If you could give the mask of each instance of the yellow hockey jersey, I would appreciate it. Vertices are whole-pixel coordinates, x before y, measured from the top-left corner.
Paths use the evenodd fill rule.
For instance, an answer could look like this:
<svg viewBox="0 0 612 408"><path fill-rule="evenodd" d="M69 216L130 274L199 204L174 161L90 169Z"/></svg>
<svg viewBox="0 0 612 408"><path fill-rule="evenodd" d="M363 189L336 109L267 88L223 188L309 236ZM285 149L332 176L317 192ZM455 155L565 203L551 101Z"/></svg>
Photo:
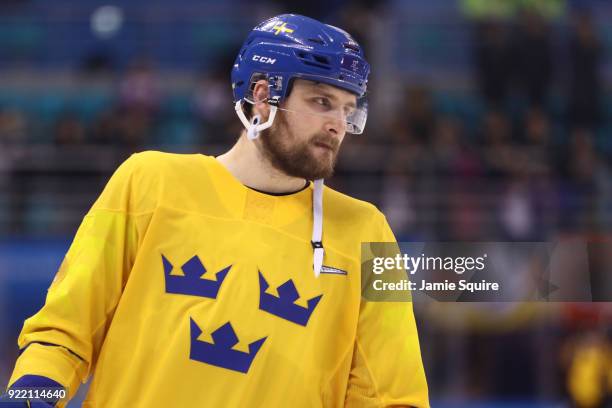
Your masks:
<svg viewBox="0 0 612 408"><path fill-rule="evenodd" d="M312 185L296 193L276 196L259 192L242 185L215 157L146 152L134 155L120 166L84 219L49 290L44 308L26 321L17 343L25 350L18 359L10 383L27 374L44 375L66 386L72 397L81 382L94 375L83 407L345 407L429 406L427 388L411 303L369 302L361 298L360 245L362 241L395 241L383 215L372 205L324 188L323 242L325 249L324 267L318 279L312 270Z"/></svg>

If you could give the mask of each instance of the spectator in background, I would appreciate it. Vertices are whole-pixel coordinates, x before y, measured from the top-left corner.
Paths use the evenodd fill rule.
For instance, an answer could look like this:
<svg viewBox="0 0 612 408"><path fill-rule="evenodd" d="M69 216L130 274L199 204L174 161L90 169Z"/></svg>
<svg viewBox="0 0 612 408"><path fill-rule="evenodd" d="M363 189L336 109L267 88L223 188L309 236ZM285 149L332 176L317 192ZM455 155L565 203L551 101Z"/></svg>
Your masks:
<svg viewBox="0 0 612 408"><path fill-rule="evenodd" d="M115 147L123 151L120 155L129 154L139 149L147 140L147 139L154 130L155 118L148 115L144 112L140 110L123 109L119 106L114 108L101 112L92 124L89 130L89 142L99 146L104 146Z"/></svg>
<svg viewBox="0 0 612 408"><path fill-rule="evenodd" d="M150 62L144 58L133 62L126 73L124 77L120 82L119 91L120 106L124 109L133 112L140 112L144 114L151 115L155 113L159 107L160 97L160 93L156 76Z"/></svg>
<svg viewBox="0 0 612 408"><path fill-rule="evenodd" d="M127 149L127 153L135 152L140 149L146 142L153 130L154 122L154 117L148 116L145 112L136 110L137 111L129 110L123 111L117 116L118 133L121 146Z"/></svg>
<svg viewBox="0 0 612 408"><path fill-rule="evenodd" d="M597 193L597 186L596 182L601 163L593 144L593 138L591 132L586 129L575 129L572 134L570 142L566 147L562 162L566 164L563 169L566 182L561 187L559 200L561 205L560 224L563 229L578 232L584 232L587 227L593 227L591 220L596 214L595 209Z"/></svg>
<svg viewBox="0 0 612 408"><path fill-rule="evenodd" d="M13 146L25 144L27 137L27 122L25 116L20 111L12 109L4 109L0 108L0 146Z"/></svg>
<svg viewBox="0 0 612 408"><path fill-rule="evenodd" d="M512 125L509 117L504 111L493 110L484 115L481 132L484 144L482 152L488 182L485 189L481 187L478 191L482 196L490 198L493 209L497 208L497 214L493 214L494 234L511 240L525 238L532 234L534 226L534 215L532 199L526 179L527 168L528 164L524 153L512 140ZM479 214L483 213L486 207L481 205Z"/></svg>
<svg viewBox="0 0 612 408"><path fill-rule="evenodd" d="M524 122L522 128L525 132L524 137L524 141L527 146L540 147L545 147L549 144L550 140L551 125L549 117L544 110L539 107L535 106L527 110L524 118Z"/></svg>
<svg viewBox="0 0 612 408"><path fill-rule="evenodd" d="M432 184L435 189L436 197L428 207L435 212L435 218L432 222L436 237L440 240L451 240L455 238L451 232L460 230L460 225L469 225L475 231L480 231L480 224L473 214L478 204L467 196L473 194L473 185L478 185L481 173L480 160L470 149L466 148L462 125L458 120L449 117L439 116L436 121L432 139L432 163L435 177ZM451 227L450 224L459 224Z"/></svg>
<svg viewBox="0 0 612 408"><path fill-rule="evenodd" d="M601 94L603 86L599 69L603 54L602 47L589 13L585 11L574 16L573 30L570 45L570 59L571 69L569 83L569 99L568 114L571 126L592 129L601 121Z"/></svg>
<svg viewBox="0 0 612 408"><path fill-rule="evenodd" d="M573 406L580 408L602 408L609 407L612 402L612 345L603 330L596 330L592 329L577 335L566 343L564 357L568 366L566 384Z"/></svg>
<svg viewBox="0 0 612 408"><path fill-rule="evenodd" d="M431 144L432 135L435 125L435 114L432 101L431 92L428 88L420 86L409 86L404 91L404 97L399 110L396 122L393 127L398 133L393 135L396 143L401 144L408 143L423 146Z"/></svg>
<svg viewBox="0 0 612 408"><path fill-rule="evenodd" d="M72 113L66 113L61 117L59 118L54 127L53 134L53 140L56 146L71 146L80 145L85 142L85 129L84 125L76 115Z"/></svg>
<svg viewBox="0 0 612 408"><path fill-rule="evenodd" d="M465 149L463 137L463 128L461 122L453 118L441 116L437 118L434 129L432 140L432 151L434 158L436 173L441 177L470 177L477 173L479 165L476 158Z"/></svg>
<svg viewBox="0 0 612 408"><path fill-rule="evenodd" d="M525 154L515 153L515 159L508 180L502 184L500 194L498 200L498 220L501 234L504 240L516 241L524 241L535 240L539 233L536 209L537 197L535 193L532 189L532 185L529 173L529 163Z"/></svg>
<svg viewBox="0 0 612 408"><path fill-rule="evenodd" d="M119 86L119 109L118 126L121 143L131 152L138 150L142 147L152 130L159 108L161 96L157 77L149 61L141 59L133 62Z"/></svg>
<svg viewBox="0 0 612 408"><path fill-rule="evenodd" d="M7 224L6 231L10 233L20 230L27 190L24 186L26 179L21 172L15 166L26 152L25 148L27 141L28 124L27 119L23 113L14 109L0 108L0 192L7 192L0 195L8 201Z"/></svg>
<svg viewBox="0 0 612 408"><path fill-rule="evenodd" d="M491 110L483 117L483 121L481 125L481 139L484 144L483 159L487 175L495 180L503 180L508 176L514 163L515 155L514 147L511 142L512 132L512 127L509 117L502 110Z"/></svg>
<svg viewBox="0 0 612 408"><path fill-rule="evenodd" d="M93 123L90 130L90 140L93 144L103 146L116 146L120 145L122 140L119 127L120 127L118 113L113 109L108 110L100 113Z"/></svg>
<svg viewBox="0 0 612 408"><path fill-rule="evenodd" d="M410 152L405 149L397 149L390 157L384 173L381 194L381 207L385 213L389 223L392 227L398 237L415 236L418 231L416 225L417 219L414 202L414 194L410 189L414 186L413 173L410 169L411 163L410 156Z"/></svg>
<svg viewBox="0 0 612 408"><path fill-rule="evenodd" d="M221 144L228 144L227 134L234 134L240 131L239 127L230 132L227 128L237 126L231 98L227 91L227 66L231 66L231 62L228 64L220 63L214 65L219 68L212 72L204 71L200 73L192 98L192 108L196 118L200 121L201 142Z"/></svg>
<svg viewBox="0 0 612 408"><path fill-rule="evenodd" d="M526 114L522 128L524 133L524 150L522 154L524 158L525 170L523 174L516 174L528 184L528 190L531 197L534 215L533 222L533 228L528 239L547 240L555 222L558 208L553 180L558 176L557 167L560 158L555 153L558 149L553 143L553 133L551 119L544 110L533 106Z"/></svg>
<svg viewBox="0 0 612 408"><path fill-rule="evenodd" d="M534 106L526 112L521 129L523 133L522 141L529 166L529 172L531 176L542 177L547 177L553 175L555 168L555 163L557 159L554 155L555 149L552 143L551 126L551 122L549 116L541 108Z"/></svg>

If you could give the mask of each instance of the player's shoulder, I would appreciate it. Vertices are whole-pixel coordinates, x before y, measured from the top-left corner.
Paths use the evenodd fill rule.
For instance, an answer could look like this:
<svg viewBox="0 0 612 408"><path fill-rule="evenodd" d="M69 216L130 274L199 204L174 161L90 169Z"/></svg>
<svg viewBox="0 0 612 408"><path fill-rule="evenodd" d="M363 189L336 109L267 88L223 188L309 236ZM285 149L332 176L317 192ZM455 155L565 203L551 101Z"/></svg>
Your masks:
<svg viewBox="0 0 612 408"><path fill-rule="evenodd" d="M374 242L386 240L385 232L388 228L387 222L384 215L376 206L369 202L355 198L330 188L325 187L323 201L324 211L324 228L325 240L338 250L346 254L355 253L355 242Z"/></svg>
<svg viewBox="0 0 612 408"><path fill-rule="evenodd" d="M133 162L133 166L143 169L155 169L159 171L167 171L204 165L211 157L200 154L186 154L162 152L162 151L149 150L133 154L131 157L127 159L127 162Z"/></svg>
<svg viewBox="0 0 612 408"><path fill-rule="evenodd" d="M201 154L188 154L170 153L159 151L149 150L132 154L121 166L135 179L140 182L147 181L176 180L191 178L195 175L201 175L210 167L214 157Z"/></svg>
<svg viewBox="0 0 612 408"><path fill-rule="evenodd" d="M333 215L334 217L349 218L355 222L356 220L365 221L370 221L377 218L384 217L380 210L372 203L352 197L327 186L324 188L324 203L327 216L328 215Z"/></svg>
<svg viewBox="0 0 612 408"><path fill-rule="evenodd" d="M121 164L109 181L105 190L104 199L98 200L99 206L107 208L125 207L129 204L129 211L136 212L148 212L162 204L170 202L174 205L178 202L184 201L186 197L190 197L189 191L194 189L203 187L206 173L214 158L198 154L177 154L151 150L133 154ZM130 200L126 203L121 200L129 196Z"/></svg>

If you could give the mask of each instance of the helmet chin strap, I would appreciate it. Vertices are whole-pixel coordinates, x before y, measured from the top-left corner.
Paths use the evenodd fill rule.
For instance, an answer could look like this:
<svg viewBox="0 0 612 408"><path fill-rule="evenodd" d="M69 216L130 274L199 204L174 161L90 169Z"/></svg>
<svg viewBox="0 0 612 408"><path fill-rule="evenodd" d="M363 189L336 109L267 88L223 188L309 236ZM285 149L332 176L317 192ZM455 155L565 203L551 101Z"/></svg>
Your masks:
<svg viewBox="0 0 612 408"><path fill-rule="evenodd" d="M250 122L246 117L242 109L242 101L237 101L235 105L235 110L239 118L245 127L247 131L247 137L250 141L258 138L261 131L266 129L272 126L277 111L277 107L273 105L269 105L270 107L270 112L267 122L260 123L261 119L261 115L255 114Z"/></svg>
<svg viewBox="0 0 612 408"><path fill-rule="evenodd" d="M312 199L313 203L313 226L311 243L313 248L313 269L314 275L317 279L321 272L324 255L324 248L322 242L323 205L323 179L318 179L314 181L313 195Z"/></svg>

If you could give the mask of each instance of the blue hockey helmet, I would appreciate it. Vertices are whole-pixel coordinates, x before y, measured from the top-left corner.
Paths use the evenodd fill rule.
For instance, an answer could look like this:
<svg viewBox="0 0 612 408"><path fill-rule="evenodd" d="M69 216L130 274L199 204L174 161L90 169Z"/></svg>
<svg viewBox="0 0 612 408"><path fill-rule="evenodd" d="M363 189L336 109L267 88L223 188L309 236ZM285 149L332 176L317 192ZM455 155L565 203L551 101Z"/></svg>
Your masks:
<svg viewBox="0 0 612 408"><path fill-rule="evenodd" d="M332 85L355 94L357 98L357 108L347 118L347 133L362 133L367 117L367 103L365 96L368 76L370 67L364 56L363 49L348 33L341 29L304 16L293 14L284 14L269 19L256 26L251 32L242 46L233 66L231 76L233 95L236 112L247 129L256 128L248 134L257 137L258 131L271 126L278 105L286 96L292 80L299 78ZM265 78L269 85L269 97L268 102L273 108L267 122L263 124L252 124L246 119L241 106L242 102L254 103L252 96L252 89L255 82Z"/></svg>

